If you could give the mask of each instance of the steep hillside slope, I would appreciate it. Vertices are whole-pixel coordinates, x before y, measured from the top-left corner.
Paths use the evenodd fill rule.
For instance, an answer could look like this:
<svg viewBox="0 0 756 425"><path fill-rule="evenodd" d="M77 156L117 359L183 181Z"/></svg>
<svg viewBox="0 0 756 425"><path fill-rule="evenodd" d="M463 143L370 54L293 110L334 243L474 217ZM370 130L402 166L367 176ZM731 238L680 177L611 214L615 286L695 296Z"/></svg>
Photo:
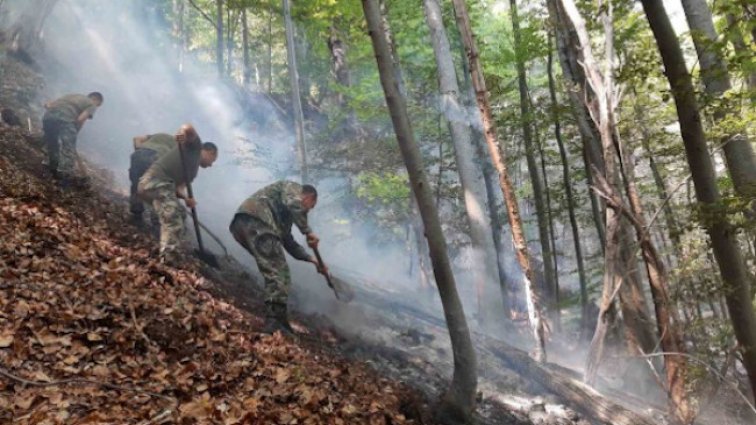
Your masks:
<svg viewBox="0 0 756 425"><path fill-rule="evenodd" d="M417 423L401 413L407 399L415 399L407 388L378 376L364 366L324 355L281 337L259 334L261 319L214 298L202 289L210 284L198 274L196 264L187 263L187 270L170 269L156 262L150 237L125 224L124 207L93 191L62 192L49 179L42 164L43 154L17 129L0 129L0 422L27 423L319 423L350 424Z"/></svg>

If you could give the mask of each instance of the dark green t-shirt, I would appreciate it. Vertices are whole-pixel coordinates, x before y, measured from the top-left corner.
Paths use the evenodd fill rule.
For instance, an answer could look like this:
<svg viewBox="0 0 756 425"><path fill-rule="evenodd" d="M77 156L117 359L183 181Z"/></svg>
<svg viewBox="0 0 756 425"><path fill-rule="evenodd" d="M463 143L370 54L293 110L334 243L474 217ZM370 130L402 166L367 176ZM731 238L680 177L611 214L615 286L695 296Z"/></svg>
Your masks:
<svg viewBox="0 0 756 425"><path fill-rule="evenodd" d="M45 115L49 118L54 118L61 121L70 122L75 122L80 115L86 111L89 113L89 118L92 118L97 108L92 99L86 96L78 94L70 94L62 97L51 102Z"/></svg>
<svg viewBox="0 0 756 425"><path fill-rule="evenodd" d="M175 140L175 136L165 133L157 133L150 136L139 148L142 149L149 149L154 151L158 153L158 157L167 153L172 149L176 147L177 144Z"/></svg>
<svg viewBox="0 0 756 425"><path fill-rule="evenodd" d="M181 155L178 144L174 142L174 147L159 156L144 176L155 183L162 182L171 182L178 186L185 184L187 181L184 176L184 167L182 166ZM200 160L202 142L198 141L195 143L189 144L185 144L183 148L184 160L188 182L192 182L196 176L198 172Z"/></svg>

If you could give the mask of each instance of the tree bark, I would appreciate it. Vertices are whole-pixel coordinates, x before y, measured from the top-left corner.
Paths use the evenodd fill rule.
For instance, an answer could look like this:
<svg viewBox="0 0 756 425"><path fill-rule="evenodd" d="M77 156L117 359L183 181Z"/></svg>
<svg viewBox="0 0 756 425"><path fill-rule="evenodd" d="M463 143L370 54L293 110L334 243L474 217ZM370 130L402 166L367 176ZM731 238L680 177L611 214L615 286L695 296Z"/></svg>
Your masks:
<svg viewBox="0 0 756 425"><path fill-rule="evenodd" d="M725 294L731 319L737 340L742 348L743 362L749 377L752 390L756 395L756 322L749 285L749 278L736 235L726 217L712 210L721 200L711 157L707 150L705 134L702 125L691 76L686 67L682 51L663 4L660 0L642 0L643 7L660 52L677 110L687 160L691 171L697 199L709 212L704 219L704 224L710 237L713 249L725 286Z"/></svg>
<svg viewBox="0 0 756 425"><path fill-rule="evenodd" d="M492 326L496 323L502 308L502 304L496 292L492 294L490 289L491 283L496 281L498 267L496 250L492 236L493 231L485 211L485 184L476 162L471 130L465 119L465 113L461 106L460 91L450 47L443 21L442 10L438 0L424 0L426 19L430 32L437 67L440 93L440 109L448 122L454 147L455 158L459 175L469 225L473 254L473 278L482 293L479 299L480 315L486 325Z"/></svg>
<svg viewBox="0 0 756 425"><path fill-rule="evenodd" d="M547 64L547 69L549 89L551 102L551 115L554 127L554 132L560 155L562 166L563 182L565 189L565 195L571 228L579 279L580 289L581 315L581 329L586 328L588 317L588 296L587 287L588 283L583 258L578 225L575 213L575 204L568 158L561 132L561 125L559 117L558 106L554 76L553 75L553 51L549 48Z"/></svg>
<svg viewBox="0 0 756 425"><path fill-rule="evenodd" d="M453 0L457 23L466 52L470 67L470 71L482 120L486 142L494 165L499 173L499 181L508 212L508 216L518 261L522 270L525 283L526 302L528 306L529 320L536 344L534 357L539 361L546 361L546 355L544 339L544 327L542 317L540 297L535 287L535 275L531 265L531 258L524 233L515 191L508 173L506 162L502 157L498 144L488 93L479 60L479 56L472 31L466 5L464 0Z"/></svg>
<svg viewBox="0 0 756 425"><path fill-rule="evenodd" d="M510 0L510 14L512 22L514 38L514 44L520 101L520 116L526 160L531 184L533 188L533 196L537 219L543 266L544 284L543 292L546 298L549 312L554 313L556 308L556 289L555 285L553 257L549 234L549 226L548 213L544 204L544 192L543 181L536 160L536 149L533 138L530 107L525 64L522 51L516 0Z"/></svg>
<svg viewBox="0 0 756 425"><path fill-rule="evenodd" d="M737 121L741 119L737 111L724 96L725 92L731 89L731 83L725 60L716 46L717 36L713 21L712 14L705 0L682 0L682 4L690 30L701 68L702 78L707 94L713 98L724 103L714 106L713 117L716 123L732 118ZM727 133L719 140L723 145L727 167L737 194L744 198L749 204L753 202L753 212L756 212L756 157L750 142L744 133L730 124Z"/></svg>
<svg viewBox="0 0 756 425"><path fill-rule="evenodd" d="M216 62L218 77L222 78L224 74L224 31L223 8L224 0L216 0Z"/></svg>
<svg viewBox="0 0 756 425"><path fill-rule="evenodd" d="M476 358L461 302L458 296L437 211L434 205L419 149L415 142L404 99L399 90L391 55L382 26L380 9L376 0L363 0L362 4L378 67L381 81L401 152L407 168L413 192L418 201L418 205L423 221L436 281L441 299L453 349L454 369L452 381L443 398L441 417L454 420L470 421L474 410L477 382L476 369Z"/></svg>
<svg viewBox="0 0 756 425"><path fill-rule="evenodd" d="M294 31L289 0L282 0L282 5L285 24L287 59L287 64L290 83L291 98L296 140L300 167L301 179L303 183L309 183L309 178L308 173L307 150L304 127L304 120L300 92L299 77L296 58L296 48L294 38Z"/></svg>

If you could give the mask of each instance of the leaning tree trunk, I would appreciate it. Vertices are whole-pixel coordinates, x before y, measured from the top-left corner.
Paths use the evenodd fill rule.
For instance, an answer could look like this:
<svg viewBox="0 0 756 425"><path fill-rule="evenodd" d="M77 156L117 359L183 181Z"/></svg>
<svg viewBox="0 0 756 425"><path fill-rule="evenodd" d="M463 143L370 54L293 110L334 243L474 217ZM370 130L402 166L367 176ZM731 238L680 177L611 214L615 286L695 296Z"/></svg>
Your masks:
<svg viewBox="0 0 756 425"><path fill-rule="evenodd" d="M480 316L486 325L493 326L500 321L502 306L500 299L496 294L500 292L491 293L491 283L496 282L498 268L496 250L492 236L493 231L486 215L485 192L485 184L476 163L471 130L465 119L465 114L459 99L460 90L457 80L455 67L442 17L442 10L438 0L424 0L425 12L437 65L440 94L440 109L449 123L454 149L456 162L463 193L473 251L473 276L477 286L482 289L483 296L479 300Z"/></svg>
<svg viewBox="0 0 756 425"><path fill-rule="evenodd" d="M724 97L725 92L732 88L726 62L717 47L717 35L714 25L711 11L705 0L682 0L683 7L692 36L701 68L702 78L707 94L724 103L715 107L713 114L714 122L721 122L731 118L738 122L741 118L731 101ZM743 131L739 131L738 126L728 125L728 130L719 141L723 146L728 170L733 182L736 193L747 201L756 203L756 158L752 146ZM754 211L756 213L756 205L753 205Z"/></svg>
<svg viewBox="0 0 756 425"><path fill-rule="evenodd" d="M435 207L419 149L415 142L404 99L399 90L388 44L382 29L381 14L377 0L363 0L362 4L378 67L381 81L401 152L408 171L411 185L418 204L425 228L436 281L441 299L453 349L454 366L453 379L443 398L442 411L439 417L467 422L471 420L474 409L477 383L476 368L476 358L462 305L457 292L437 211Z"/></svg>
<svg viewBox="0 0 756 425"><path fill-rule="evenodd" d="M554 274L553 257L549 234L549 226L548 213L544 204L544 192L543 181L536 160L536 150L533 139L530 107L526 73L520 37L519 22L516 0L510 0L510 13L513 27L514 43L520 100L520 119L522 128L526 159L530 181L533 188L533 195L537 219L543 266L544 280L544 293L547 299L548 311L553 314L556 309L556 288Z"/></svg>
<svg viewBox="0 0 756 425"><path fill-rule="evenodd" d="M555 83L553 75L553 51L549 48L547 64L547 69L549 89L551 102L551 115L554 127L554 131L561 159L566 200L577 264L580 288L581 316L580 324L581 330L585 328L587 324L588 305L587 278L583 258L579 232L575 211L575 204L568 158L561 132L561 125L559 117L558 106Z"/></svg>
<svg viewBox="0 0 756 425"><path fill-rule="evenodd" d="M749 290L749 275L735 234L727 217L715 211L721 201L711 157L707 149L706 141L691 76L687 69L680 45L661 0L642 0L642 4L659 49L675 102L687 159L691 172L697 199L708 213L704 218L704 224L710 237L715 257L725 284L725 295L734 331L742 351L743 363L748 374L753 393L756 395L756 318L752 302L753 297Z"/></svg>
<svg viewBox="0 0 756 425"><path fill-rule="evenodd" d="M12 4L12 7L7 18L7 30L0 34L0 41L7 47L9 52L20 54L29 57L40 42L44 23L51 12L59 0L25 0L20 4Z"/></svg>
<svg viewBox="0 0 756 425"><path fill-rule="evenodd" d="M517 254L517 258L523 273L528 310L530 323L536 344L534 356L539 361L546 361L546 355L544 339L544 327L542 318L540 296L535 287L535 276L531 264L531 259L519 211L516 194L510 178L506 163L499 149L489 98L477 49L471 27L466 5L464 0L453 0L457 23L466 52L470 67L470 71L482 120L486 142L493 162L499 174L499 181L506 205L514 244Z"/></svg>
<svg viewBox="0 0 756 425"><path fill-rule="evenodd" d="M290 83L291 97L296 140L300 165L301 179L303 183L309 182L307 159L307 148L305 139L304 124L304 120L301 101L299 78L296 57L296 48L294 40L294 31L289 0L282 0L282 5L285 24L286 39L287 61L288 71Z"/></svg>

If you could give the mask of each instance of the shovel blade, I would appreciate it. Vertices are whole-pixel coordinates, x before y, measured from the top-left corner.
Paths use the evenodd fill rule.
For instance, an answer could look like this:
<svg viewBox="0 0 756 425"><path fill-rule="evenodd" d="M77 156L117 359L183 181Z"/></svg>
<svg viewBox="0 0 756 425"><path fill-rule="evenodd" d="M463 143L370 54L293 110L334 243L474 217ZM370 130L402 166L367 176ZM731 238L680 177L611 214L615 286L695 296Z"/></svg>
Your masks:
<svg viewBox="0 0 756 425"><path fill-rule="evenodd" d="M351 302L355 298L355 293L352 287L346 282L342 280L331 275L330 280L332 284L331 288L332 288L338 300L347 303Z"/></svg>

